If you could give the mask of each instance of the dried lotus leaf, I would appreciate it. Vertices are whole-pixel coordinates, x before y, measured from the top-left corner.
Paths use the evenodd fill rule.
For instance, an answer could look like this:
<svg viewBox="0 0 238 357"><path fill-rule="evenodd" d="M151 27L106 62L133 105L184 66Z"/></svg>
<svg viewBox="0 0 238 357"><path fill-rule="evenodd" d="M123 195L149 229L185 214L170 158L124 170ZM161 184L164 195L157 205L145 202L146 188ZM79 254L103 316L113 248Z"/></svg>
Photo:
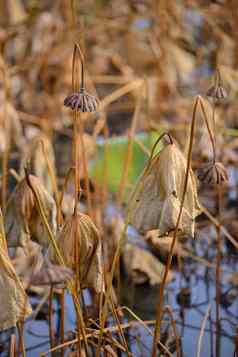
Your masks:
<svg viewBox="0 0 238 357"><path fill-rule="evenodd" d="M29 177L31 184L34 188L43 206L46 217L49 224L53 232L56 233L57 226L56 221L56 205L54 200L50 194L46 190L37 177L30 175ZM31 239L38 243L45 248L48 248L49 242L48 234L40 216L35 202L34 210L33 210L31 218L29 222L29 226L31 234Z"/></svg>
<svg viewBox="0 0 238 357"><path fill-rule="evenodd" d="M148 233L146 237L146 241L152 249L154 253L160 257L163 261L166 261L168 257L170 252L173 239L173 235L160 237L160 233L158 230L154 230L149 232ZM173 256L186 256L186 253L178 239L177 239L175 243L174 249L173 252Z"/></svg>
<svg viewBox="0 0 238 357"><path fill-rule="evenodd" d="M42 266L40 270L34 270L32 274L29 277L29 284L34 286L41 285L45 285L60 284L64 283L69 280L73 278L73 272L68 267L57 265L55 265L49 262L47 258L46 257Z"/></svg>
<svg viewBox="0 0 238 357"><path fill-rule="evenodd" d="M39 214L33 193L27 183L25 178L17 184L8 201L6 212L5 225L7 241L9 247L26 246L30 239L31 239L42 245L43 247L47 248L49 244L48 235L43 225L42 220ZM46 190L37 177L30 175L29 178L37 193L44 208L45 214L53 232L56 232L56 208L54 200Z"/></svg>
<svg viewBox="0 0 238 357"><path fill-rule="evenodd" d="M29 222L34 205L34 198L33 194L27 184L25 179L18 183L11 195L7 204L5 220L5 229L6 233L7 241L9 247L26 246L30 239L30 231L28 222Z"/></svg>
<svg viewBox="0 0 238 357"><path fill-rule="evenodd" d="M138 231L143 232L154 229L161 229L163 234L167 233L175 228L176 222L178 218L184 187L186 172L186 161L183 155L175 144L168 144L157 154L151 160L144 171L143 175L139 180L130 198L128 213L130 222ZM197 193L195 177L191 169L190 171L183 208L183 212L179 228L186 233L194 235L194 219L200 212L199 203Z"/></svg>
<svg viewBox="0 0 238 357"><path fill-rule="evenodd" d="M163 278L164 273L165 269L164 265L150 252L129 243L127 243L123 252L123 259L125 266L127 272L129 276L135 284L143 284L149 282L150 285L160 284ZM172 278L172 274L170 271L167 278L168 283Z"/></svg>
<svg viewBox="0 0 238 357"><path fill-rule="evenodd" d="M176 225L179 214L181 204L177 197L176 197L172 194L166 198L163 204L161 215L161 217L158 228L161 236L168 233L176 228ZM193 217L190 214L188 210L184 207L183 206L182 214L178 228L178 229L184 233L191 235L193 238L194 234L195 222Z"/></svg>
<svg viewBox="0 0 238 357"><path fill-rule="evenodd" d="M104 288L101 241L98 229L96 227L89 216L80 212L76 212L71 217L67 219L62 229L57 238L58 246L63 257L65 264L77 274L78 269L79 271L79 275L80 285L82 289L87 288L93 288L97 293L101 292ZM49 255L53 262L57 262L56 256L52 247L50 247Z"/></svg>
<svg viewBox="0 0 238 357"><path fill-rule="evenodd" d="M130 207L133 207L130 214L130 219L132 224L138 231L143 233L148 230L157 228L159 223L160 217L160 212L162 207L162 203L159 197L159 188L157 182L157 178L152 164L151 168L145 177L142 177L138 182L133 192L129 201L130 202L129 209L130 211Z"/></svg>
<svg viewBox="0 0 238 357"><path fill-rule="evenodd" d="M26 276L33 274L33 271L38 271L42 267L43 261L42 249L40 245L32 241L29 241L29 242L24 248L20 247L15 248L13 254L11 254L11 260L15 270L18 275L21 279L23 281L25 281Z"/></svg>
<svg viewBox="0 0 238 357"><path fill-rule="evenodd" d="M0 331L16 326L16 322L25 320L31 313L31 308L29 303L28 298L18 277L13 267L7 252L0 245L0 302L1 300L0 309Z"/></svg>
<svg viewBox="0 0 238 357"><path fill-rule="evenodd" d="M159 156L158 164L157 169L159 174L158 175L159 182L159 186L164 189L165 195L169 195L173 192L181 201L183 193L185 179L186 169L187 164L183 154L174 143L166 146L161 152ZM194 219L200 212L200 207L198 199L196 184L196 180L192 170L190 170L184 204L184 206L189 213Z"/></svg>
<svg viewBox="0 0 238 357"><path fill-rule="evenodd" d="M42 133L35 136L24 149L22 159L21 157L20 169L21 173L24 173L24 169L29 162L33 174L38 177L48 192L52 193L53 189L52 187L52 183L47 162L49 160L55 173L55 157L53 148L50 139L44 134Z"/></svg>

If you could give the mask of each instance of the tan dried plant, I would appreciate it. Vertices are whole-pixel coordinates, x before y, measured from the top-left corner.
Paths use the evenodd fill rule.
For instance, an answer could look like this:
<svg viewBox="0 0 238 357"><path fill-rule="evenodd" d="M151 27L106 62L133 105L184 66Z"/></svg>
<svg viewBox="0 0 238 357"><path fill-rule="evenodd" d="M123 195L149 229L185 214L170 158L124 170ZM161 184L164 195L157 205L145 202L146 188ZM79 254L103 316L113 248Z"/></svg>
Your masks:
<svg viewBox="0 0 238 357"><path fill-rule="evenodd" d="M37 208L37 204L33 192L29 186L26 178L23 178L17 185L11 195L7 204L6 212L5 225L7 241L9 247L25 246L31 239L35 241L45 248L49 247L49 242L47 233L40 216ZM29 180L37 193L44 207L44 211L53 232L56 233L56 207L54 199L51 196L45 189L39 179L35 176L29 174Z"/></svg>
<svg viewBox="0 0 238 357"><path fill-rule="evenodd" d="M53 192L52 181L49 172L49 167L48 162L50 161L52 167L55 173L56 170L55 167L55 157L53 147L51 142L49 138L45 133L39 133L34 136L24 148L22 154L20 166L20 170L23 175L24 169L29 162L32 169L32 173L39 178L42 183L48 192Z"/></svg>
<svg viewBox="0 0 238 357"><path fill-rule="evenodd" d="M30 315L32 311L29 303L28 298L20 281L14 269L6 249L2 243L2 239L0 239L0 303L0 331L16 326L17 322L22 322Z"/></svg>
<svg viewBox="0 0 238 357"><path fill-rule="evenodd" d="M98 230L89 216L80 212L76 208L74 214L67 219L61 231L58 235L57 240L58 246L67 267L68 267L74 271L80 285L80 289L91 288L97 293L98 293L104 290L102 255L101 238ZM49 254L54 263L58 261L54 251L51 247Z"/></svg>
<svg viewBox="0 0 238 357"><path fill-rule="evenodd" d="M73 275L70 269L64 266L58 265L53 265L49 260L47 256L44 257L42 253L42 249L40 245L32 241L30 241L25 248L20 247L16 248L12 260L11 260L16 272L21 279L23 286L25 287L40 285L61 284L72 278Z"/></svg>
<svg viewBox="0 0 238 357"><path fill-rule="evenodd" d="M176 144L172 140L170 136L170 143L165 146L158 154L154 155L154 151L163 134L156 143L153 150L149 161L130 198L129 211L128 211L130 222L138 231L143 232L158 228L161 236L165 235L174 230L176 226L182 199L186 169L186 159ZM200 213L199 204L197 193L196 180L191 168L190 170L186 194L181 218L179 226L179 232L190 235L194 237L195 218Z"/></svg>

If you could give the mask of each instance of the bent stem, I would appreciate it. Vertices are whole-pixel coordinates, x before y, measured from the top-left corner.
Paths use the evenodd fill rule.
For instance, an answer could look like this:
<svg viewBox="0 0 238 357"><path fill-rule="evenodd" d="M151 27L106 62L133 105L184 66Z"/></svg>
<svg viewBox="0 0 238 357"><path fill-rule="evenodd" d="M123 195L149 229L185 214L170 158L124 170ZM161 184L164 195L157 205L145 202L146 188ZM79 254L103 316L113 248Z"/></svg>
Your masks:
<svg viewBox="0 0 238 357"><path fill-rule="evenodd" d="M93 217L92 206L92 202L90 188L89 180L88 169L86 154L85 146L84 141L84 127L83 123L82 118L78 118L79 134L81 149L82 161L83 169L83 173L85 181L86 195L88 211L89 217L90 215L92 219Z"/></svg>
<svg viewBox="0 0 238 357"><path fill-rule="evenodd" d="M30 176L26 168L26 178L28 185L32 191L33 194L36 201L37 208L48 236L49 240L53 247L56 255L56 257L60 265L66 266L62 255L58 247L56 240L48 222L47 219L44 209L43 205L37 191L32 183L31 184ZM87 356L88 354L88 345L86 335L84 322L81 309L81 305L74 285L71 280L67 285L70 292L73 298L76 309L77 321L79 321L80 327L80 331L82 334L83 339L85 346Z"/></svg>
<svg viewBox="0 0 238 357"><path fill-rule="evenodd" d="M221 268L220 270L221 262L221 228L219 225L217 228L216 226L217 236L217 246L216 267L216 357L220 357L220 347L221 349L220 342L221 333L220 316L220 311L221 289ZM218 185L217 188L217 197L218 215L218 219L221 223L221 208L222 194L220 185Z"/></svg>
<svg viewBox="0 0 238 357"><path fill-rule="evenodd" d="M81 149L82 161L83 171L85 182L87 202L88 212L92 218L92 208L90 188L86 155L85 147L84 142L84 128L82 119L79 114L75 109L73 113L74 139L74 146L75 176L75 203L76 205L79 199L80 188L79 157L79 151L78 134L79 134ZM72 86L73 92L84 91L84 57L79 45L75 44L74 48L72 66ZM81 67L81 81L79 86L78 61L80 61Z"/></svg>
<svg viewBox="0 0 238 357"><path fill-rule="evenodd" d="M171 306L167 305L164 308L165 312L166 310L170 318L172 327L174 334L176 345L176 356L178 357L182 357L181 349L180 338L178 334L178 332L176 327L176 323L173 316L173 312Z"/></svg>
<svg viewBox="0 0 238 357"><path fill-rule="evenodd" d="M49 330L50 344L51 348L54 348L55 344L55 339L53 323L53 304L54 292L54 288L52 284L51 283L49 299L48 316ZM52 356L54 357L54 353L52 353Z"/></svg>
<svg viewBox="0 0 238 357"><path fill-rule="evenodd" d="M24 356L22 357L26 357L26 354L24 340L24 321L18 321L17 323L17 327L18 331L19 339L18 354Z"/></svg>
<svg viewBox="0 0 238 357"><path fill-rule="evenodd" d="M136 188L134 193L131 199L131 203L128 210L126 214L124 226L120 236L116 251L113 260L110 273L106 279L106 285L107 287L105 295L105 300L101 310L102 312L100 318L100 333L98 345L96 353L96 357L98 357L100 353L101 343L102 345L103 331L106 322L108 311L108 306L110 299L111 294L112 296L112 287L113 277L116 269L117 263L121 253L122 248L126 238L126 234L130 221L131 217L131 213L133 210L136 203L136 197L142 188L140 184ZM145 168L142 177L142 181L145 174L149 169L151 164L156 147L163 137L167 135L170 140L170 144L174 143L173 142L171 136L167 133L163 133L156 141L152 149L151 155Z"/></svg>
<svg viewBox="0 0 238 357"><path fill-rule="evenodd" d="M60 307L61 311L60 320L60 343L63 344L64 344L64 336L65 318L65 293L64 288L63 288L60 294ZM61 351L61 357L64 357L64 348L62 348Z"/></svg>
<svg viewBox="0 0 238 357"><path fill-rule="evenodd" d="M188 151L187 162L183 192L180 207L179 213L174 231L173 238L168 258L164 275L162 281L160 285L159 292L158 307L156 319L155 329L153 343L152 352L152 356L155 357L157 356L157 342L160 338L161 326L163 311L163 299L166 281L171 264L177 235L181 218L182 218L182 213L186 194L188 183L191 164L192 154L193 141L194 141L195 128L196 114L198 105L200 101L199 95L196 99L194 106L192 119L190 133L189 147Z"/></svg>

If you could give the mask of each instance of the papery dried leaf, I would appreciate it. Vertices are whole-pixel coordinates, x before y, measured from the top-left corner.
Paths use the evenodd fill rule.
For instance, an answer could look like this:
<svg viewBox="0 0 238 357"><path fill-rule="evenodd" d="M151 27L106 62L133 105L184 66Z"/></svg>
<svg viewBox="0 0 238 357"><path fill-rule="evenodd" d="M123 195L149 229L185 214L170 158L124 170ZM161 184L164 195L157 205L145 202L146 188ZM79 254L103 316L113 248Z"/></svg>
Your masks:
<svg viewBox="0 0 238 357"><path fill-rule="evenodd" d="M0 246L0 309L0 331L16 326L16 322L25 320L31 313L31 308L29 304L28 298L18 277L12 265L9 257L5 249Z"/></svg>
<svg viewBox="0 0 238 357"><path fill-rule="evenodd" d="M162 208L160 221L158 228L161 235L168 233L171 231L175 230L178 217L180 209L181 203L177 197L176 198L174 194L170 194L165 200ZM179 224L178 229L184 233L191 235L193 238L194 234L195 224L195 219L189 212L185 207L183 207L181 220Z"/></svg>
<svg viewBox="0 0 238 357"><path fill-rule="evenodd" d="M151 253L134 245L127 243L123 252L123 259L125 266L127 272L129 276L135 284L143 284L148 282L151 286L152 285L160 284L162 280L165 270L165 266ZM172 277L172 272L168 272L167 282L171 281Z"/></svg>
<svg viewBox="0 0 238 357"><path fill-rule="evenodd" d="M180 208L183 193L186 168L186 161L183 155L175 144L169 144L158 154L153 158L145 170L142 176L139 180L131 196L129 207L131 224L137 229L142 232L159 228L162 235L167 233L175 228ZM195 178L192 170L190 170L188 182L179 229L185 233L194 235L194 222L195 218L200 212Z"/></svg>
<svg viewBox="0 0 238 357"><path fill-rule="evenodd" d="M21 279L22 281L26 281L25 277L33 274L33 271L39 271L42 266L43 262L42 247L38 244L32 241L29 241L29 242L24 248L20 247L15 248L13 253L11 255L11 260L15 270L18 275Z"/></svg>
<svg viewBox="0 0 238 357"><path fill-rule="evenodd" d="M159 230L152 230L154 231L149 231L146 236L146 242L150 245L153 250L153 252L164 260L166 260L168 257L173 239L173 235L167 236L165 236L161 237L160 234ZM186 254L180 242L179 242L177 238L175 244L174 248L173 253L174 256L178 255L184 257L182 256L186 256Z"/></svg>
<svg viewBox="0 0 238 357"><path fill-rule="evenodd" d="M37 242L44 247L47 248L49 244L48 235L40 217L35 199L33 193L26 180L26 177L18 183L10 197L7 205L5 223L7 240L10 247L25 246L29 241L31 239ZM37 177L30 175L29 178L37 193L42 203L48 221L53 231L56 232L56 207L53 199L43 186Z"/></svg>
<svg viewBox="0 0 238 357"><path fill-rule="evenodd" d="M29 161L33 174L38 177L48 192L52 192L53 189L48 166L46 159L47 158L51 164L53 169L55 171L55 157L53 148L50 139L44 134L42 133L35 136L24 149L21 159L20 169L22 173L24 173L24 169ZM43 151L44 146L45 155Z"/></svg>
<svg viewBox="0 0 238 357"><path fill-rule="evenodd" d="M65 264L77 274L77 270L79 269L79 279L81 288L93 288L98 293L104 289L102 258L102 254L101 239L98 230L88 215L76 211L71 217L67 219L61 231L58 235L57 240L58 246L63 257ZM53 248L50 246L50 256L53 262L58 262Z"/></svg>
<svg viewBox="0 0 238 357"><path fill-rule="evenodd" d="M145 177L141 176L133 192L130 200L129 211L131 206L131 224L140 232L144 232L148 230L155 229L158 227L160 219L161 212L163 204L159 195L159 189L158 185L156 172L154 170L150 170Z"/></svg>
<svg viewBox="0 0 238 357"><path fill-rule="evenodd" d="M5 221L5 226L7 241L9 247L26 246L30 239L30 234L29 223L34 206L34 197L25 179L18 183L10 197L7 205Z"/></svg>
<svg viewBox="0 0 238 357"><path fill-rule="evenodd" d="M45 260L42 266L39 270L33 272L29 278L29 284L37 286L38 285L43 285L62 284L73 278L73 272L68 268L64 266L56 265L53 264L49 262L47 258L45 258Z"/></svg>

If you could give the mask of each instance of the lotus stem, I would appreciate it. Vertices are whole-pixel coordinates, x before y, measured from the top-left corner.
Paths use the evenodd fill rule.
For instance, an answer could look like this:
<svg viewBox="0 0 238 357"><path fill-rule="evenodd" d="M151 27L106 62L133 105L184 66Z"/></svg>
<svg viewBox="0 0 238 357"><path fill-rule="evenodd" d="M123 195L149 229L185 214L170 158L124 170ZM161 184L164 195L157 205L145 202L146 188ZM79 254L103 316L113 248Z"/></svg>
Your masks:
<svg viewBox="0 0 238 357"><path fill-rule="evenodd" d="M186 169L185 178L184 184L179 213L176 224L175 228L168 258L165 270L162 281L159 288L159 292L158 307L156 319L155 329L153 343L152 352L152 356L155 357L157 356L157 342L160 338L161 324L162 320L163 308L163 299L165 286L170 266L171 266L173 254L177 236L178 231L181 218L187 189L192 157L192 150L194 138L195 130L195 125L197 108L200 101L199 95L196 99L193 110L192 123L191 121L190 135L188 152Z"/></svg>
<svg viewBox="0 0 238 357"><path fill-rule="evenodd" d="M51 348L54 348L55 344L55 339L53 323L53 304L54 292L54 288L52 284L51 284L50 288L49 303L48 312L48 316L49 330L50 344ZM52 353L52 357L54 357L54 353Z"/></svg>

